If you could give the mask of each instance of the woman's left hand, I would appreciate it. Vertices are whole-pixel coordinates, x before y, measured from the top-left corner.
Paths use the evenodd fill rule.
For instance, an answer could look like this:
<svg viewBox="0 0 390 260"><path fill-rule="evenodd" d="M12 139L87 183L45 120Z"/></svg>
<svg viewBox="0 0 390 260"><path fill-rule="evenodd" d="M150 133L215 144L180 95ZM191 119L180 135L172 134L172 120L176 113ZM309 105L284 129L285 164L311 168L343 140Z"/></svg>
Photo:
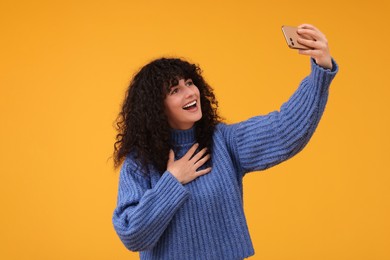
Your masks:
<svg viewBox="0 0 390 260"><path fill-rule="evenodd" d="M298 27L298 33L301 37L297 38L297 42L310 48L309 50L299 50L300 54L311 56L315 61L318 65L326 69L332 69L332 61L328 45L328 42L325 36L322 32L312 25L308 24L303 24Z"/></svg>

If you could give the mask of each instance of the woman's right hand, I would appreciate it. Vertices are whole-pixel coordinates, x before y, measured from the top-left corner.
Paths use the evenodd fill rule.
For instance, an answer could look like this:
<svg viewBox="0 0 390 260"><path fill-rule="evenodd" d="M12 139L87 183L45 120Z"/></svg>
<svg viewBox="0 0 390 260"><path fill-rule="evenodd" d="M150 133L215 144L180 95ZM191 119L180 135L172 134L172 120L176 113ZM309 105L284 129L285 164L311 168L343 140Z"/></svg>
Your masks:
<svg viewBox="0 0 390 260"><path fill-rule="evenodd" d="M299 54L307 55L311 56L315 60L318 65L326 69L332 69L332 60L329 49L328 42L325 35L318 29L312 25L308 24L303 24L298 27L298 34L303 38L298 38L298 43L308 46L311 49L307 50L299 50Z"/></svg>
<svg viewBox="0 0 390 260"><path fill-rule="evenodd" d="M201 170L197 171L197 169L206 163L210 158L209 154L205 155L207 150L207 148L202 149L202 150L195 154L194 154L199 145L195 143L181 159L175 161L175 159L173 150L170 150L168 163L167 164L167 169L181 184L186 184L192 181L198 177L206 174L211 171L211 167Z"/></svg>

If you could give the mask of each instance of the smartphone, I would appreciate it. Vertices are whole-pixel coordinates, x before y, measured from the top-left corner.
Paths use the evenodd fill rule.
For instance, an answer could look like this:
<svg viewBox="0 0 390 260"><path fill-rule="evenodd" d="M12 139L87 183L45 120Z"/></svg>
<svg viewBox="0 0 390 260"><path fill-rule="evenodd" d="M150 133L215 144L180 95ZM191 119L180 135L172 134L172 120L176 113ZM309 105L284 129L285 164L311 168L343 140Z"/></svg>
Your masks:
<svg viewBox="0 0 390 260"><path fill-rule="evenodd" d="M288 46L293 49L303 49L305 50L310 49L310 48L297 42L297 38L300 37L302 38L302 36L299 36L297 32L298 27L287 26L283 25L282 27L282 31L283 33Z"/></svg>

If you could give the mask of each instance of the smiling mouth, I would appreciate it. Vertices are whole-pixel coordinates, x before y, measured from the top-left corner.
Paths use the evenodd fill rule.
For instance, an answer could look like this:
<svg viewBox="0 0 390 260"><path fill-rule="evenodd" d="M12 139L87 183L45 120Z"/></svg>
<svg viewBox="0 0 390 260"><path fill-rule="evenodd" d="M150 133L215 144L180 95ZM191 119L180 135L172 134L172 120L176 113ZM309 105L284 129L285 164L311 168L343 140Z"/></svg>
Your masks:
<svg viewBox="0 0 390 260"><path fill-rule="evenodd" d="M183 107L184 110L189 110L195 108L197 104L197 101L195 100L189 103L184 106Z"/></svg>

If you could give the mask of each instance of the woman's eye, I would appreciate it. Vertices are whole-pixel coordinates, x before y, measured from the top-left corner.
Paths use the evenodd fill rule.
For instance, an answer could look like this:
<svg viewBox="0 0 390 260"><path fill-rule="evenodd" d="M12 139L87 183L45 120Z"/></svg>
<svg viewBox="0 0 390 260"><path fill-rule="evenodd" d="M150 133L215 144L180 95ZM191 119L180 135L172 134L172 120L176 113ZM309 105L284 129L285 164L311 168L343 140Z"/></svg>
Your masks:
<svg viewBox="0 0 390 260"><path fill-rule="evenodd" d="M176 88L172 90L171 91L170 93L171 95L177 93L178 92L178 88Z"/></svg>
<svg viewBox="0 0 390 260"><path fill-rule="evenodd" d="M193 85L193 81L190 80L186 82L186 85L189 86Z"/></svg>

